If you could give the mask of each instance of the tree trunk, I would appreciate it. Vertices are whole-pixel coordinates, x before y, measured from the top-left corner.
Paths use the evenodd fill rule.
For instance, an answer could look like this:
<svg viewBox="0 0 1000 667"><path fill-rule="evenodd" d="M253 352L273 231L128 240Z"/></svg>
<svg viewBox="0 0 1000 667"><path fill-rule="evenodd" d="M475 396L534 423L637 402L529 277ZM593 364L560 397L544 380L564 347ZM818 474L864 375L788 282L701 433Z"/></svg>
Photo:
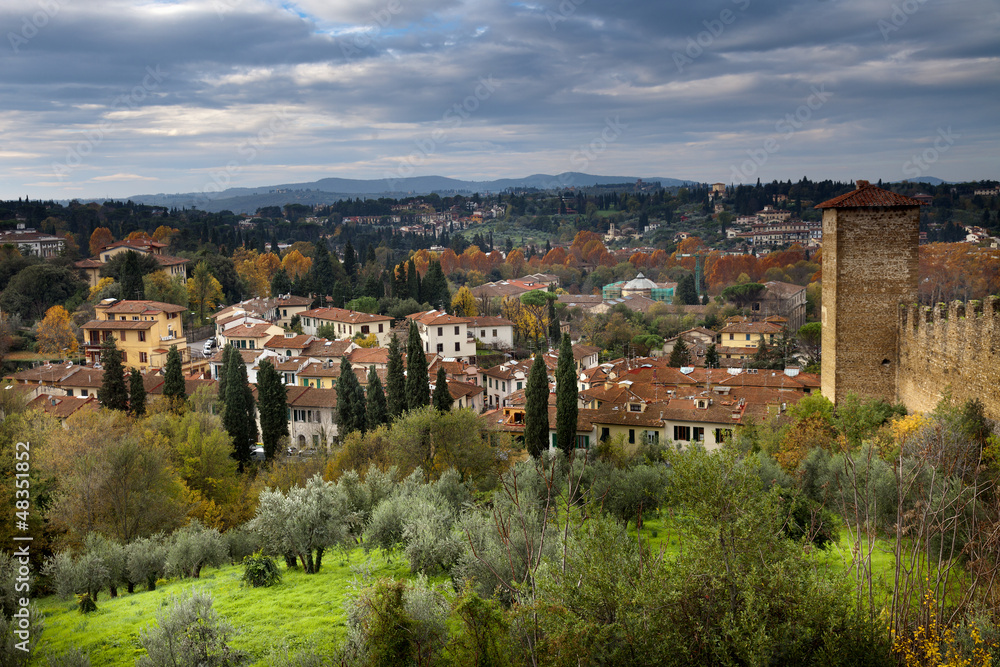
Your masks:
<svg viewBox="0 0 1000 667"><path fill-rule="evenodd" d="M320 571L324 550L322 547L318 547L316 552L315 565L314 573L318 573Z"/></svg>
<svg viewBox="0 0 1000 667"><path fill-rule="evenodd" d="M297 561L295 555L289 553L285 553L284 556L285 563L287 568L291 569L297 567Z"/></svg>
<svg viewBox="0 0 1000 667"><path fill-rule="evenodd" d="M135 585L133 582L129 581L127 584L127 591L129 594L133 594Z"/></svg>
<svg viewBox="0 0 1000 667"><path fill-rule="evenodd" d="M118 597L118 593L117 586L113 585L109 585L109 593L111 598L116 598Z"/></svg>

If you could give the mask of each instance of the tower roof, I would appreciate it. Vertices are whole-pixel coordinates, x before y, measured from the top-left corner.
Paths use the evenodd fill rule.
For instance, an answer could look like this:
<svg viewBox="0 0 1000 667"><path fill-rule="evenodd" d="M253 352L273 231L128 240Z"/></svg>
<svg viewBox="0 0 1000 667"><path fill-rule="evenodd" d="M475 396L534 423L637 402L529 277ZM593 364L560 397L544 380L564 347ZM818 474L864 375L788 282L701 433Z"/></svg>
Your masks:
<svg viewBox="0 0 1000 667"><path fill-rule="evenodd" d="M926 205L926 202L913 198L895 193L872 185L866 180L857 180L855 190L823 202L815 206L816 209L837 208L864 208Z"/></svg>

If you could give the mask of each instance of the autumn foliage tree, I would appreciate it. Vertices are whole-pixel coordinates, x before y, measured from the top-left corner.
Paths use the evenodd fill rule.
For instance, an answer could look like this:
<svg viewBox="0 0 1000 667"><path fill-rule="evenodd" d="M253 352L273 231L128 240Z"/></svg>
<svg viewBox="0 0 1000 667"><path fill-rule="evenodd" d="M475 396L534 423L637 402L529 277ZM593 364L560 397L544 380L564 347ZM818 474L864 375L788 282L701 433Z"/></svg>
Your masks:
<svg viewBox="0 0 1000 667"><path fill-rule="evenodd" d="M70 316L64 307L57 305L48 309L43 320L39 323L37 331L38 351L44 355L57 354L61 357L72 356L77 353L79 346L71 325Z"/></svg>
<svg viewBox="0 0 1000 667"><path fill-rule="evenodd" d="M110 229L106 227L97 227L91 235L89 241L89 248L91 256L96 256L102 249L113 242L113 236Z"/></svg>

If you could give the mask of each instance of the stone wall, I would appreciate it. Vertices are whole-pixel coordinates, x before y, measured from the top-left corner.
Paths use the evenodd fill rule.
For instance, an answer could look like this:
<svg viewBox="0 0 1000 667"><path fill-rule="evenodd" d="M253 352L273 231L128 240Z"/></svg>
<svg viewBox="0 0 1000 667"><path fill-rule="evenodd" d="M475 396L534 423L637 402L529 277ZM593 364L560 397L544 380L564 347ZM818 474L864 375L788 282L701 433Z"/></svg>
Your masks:
<svg viewBox="0 0 1000 667"><path fill-rule="evenodd" d="M918 206L879 207L825 209L823 216L822 370L822 394L836 403L844 399L848 393L895 401L898 369L897 340L898 304L915 302L917 295L919 223Z"/></svg>
<svg viewBox="0 0 1000 667"><path fill-rule="evenodd" d="M909 410L927 412L935 407L946 389L950 387L952 397L959 401L974 398L982 399L987 415L1000 421L1000 297L990 297L984 302L972 301L967 303L957 302L930 307L900 305L897 319L899 334L898 340L897 399L905 404Z"/></svg>

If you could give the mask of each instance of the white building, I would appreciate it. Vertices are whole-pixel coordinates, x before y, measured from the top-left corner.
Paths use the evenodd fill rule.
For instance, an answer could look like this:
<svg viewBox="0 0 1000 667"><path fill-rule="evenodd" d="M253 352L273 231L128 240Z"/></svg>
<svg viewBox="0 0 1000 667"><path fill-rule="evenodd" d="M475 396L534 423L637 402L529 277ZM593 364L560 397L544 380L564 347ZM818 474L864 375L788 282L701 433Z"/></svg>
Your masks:
<svg viewBox="0 0 1000 667"><path fill-rule="evenodd" d="M468 326L474 337L479 339L481 343L500 349L512 349L514 340L514 323L505 318L497 317L478 316L468 318Z"/></svg>
<svg viewBox="0 0 1000 667"><path fill-rule="evenodd" d="M466 361L470 363L476 363L476 351L475 342L471 332L468 327L469 319L450 315L442 311L432 310L427 312L415 313L407 316L408 320L415 321L423 344L425 352L438 354L444 357L452 357L459 361Z"/></svg>

